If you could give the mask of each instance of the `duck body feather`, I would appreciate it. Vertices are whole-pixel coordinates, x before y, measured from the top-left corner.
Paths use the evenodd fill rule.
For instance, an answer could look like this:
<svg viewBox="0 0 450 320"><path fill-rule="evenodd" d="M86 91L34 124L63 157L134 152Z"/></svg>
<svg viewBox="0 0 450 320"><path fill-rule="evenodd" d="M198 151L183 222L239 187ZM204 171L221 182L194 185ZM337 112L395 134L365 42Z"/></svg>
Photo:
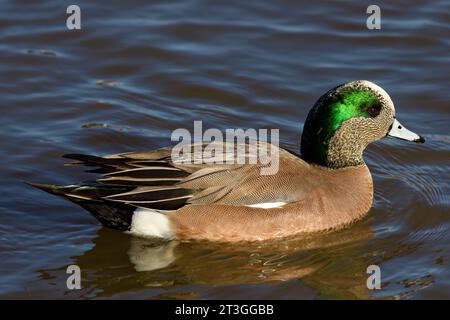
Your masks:
<svg viewBox="0 0 450 320"><path fill-rule="evenodd" d="M278 153L278 172L270 175L261 175L262 164L217 164L206 159L200 164L172 161L170 147L147 152L135 152L102 157L73 154L64 156L78 161L74 163L97 167L94 171L104 173L94 184L68 186L34 185L44 190L64 197L78 204L89 211L105 226L136 233L142 236L153 236L182 239L197 239L217 241L253 241L284 237L300 233L317 232L341 228L363 217L371 207L373 195L372 178L366 165L337 169L331 169L307 163L295 154L271 145ZM136 226L132 223L159 224L165 230L156 232L153 226Z"/></svg>

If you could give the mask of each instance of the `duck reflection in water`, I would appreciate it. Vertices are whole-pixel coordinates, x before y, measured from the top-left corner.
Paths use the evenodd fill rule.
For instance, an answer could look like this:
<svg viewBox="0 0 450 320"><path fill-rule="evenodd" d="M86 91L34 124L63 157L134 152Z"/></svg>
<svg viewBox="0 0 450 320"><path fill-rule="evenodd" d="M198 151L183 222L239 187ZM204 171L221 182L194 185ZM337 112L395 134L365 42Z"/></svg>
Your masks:
<svg viewBox="0 0 450 320"><path fill-rule="evenodd" d="M79 265L83 274L83 288L80 293L82 298L87 294L99 297L108 297L126 292L154 289L159 289L148 294L153 297L161 294L160 290L198 289L198 285L228 286L278 283L282 281L293 281L293 285L310 287L326 296L333 296L333 289L345 284L347 290L345 294L339 292L340 296L351 298L367 298L369 293L366 287L366 267L373 263L373 258L363 247L373 236L373 232L366 219L353 227L340 232L333 232L304 237L294 237L280 240L227 244L204 241L162 241L135 237L103 228L99 230L97 237L93 240L94 246L83 254L74 258L73 263ZM61 281L66 277L65 267L44 273L60 273Z"/></svg>

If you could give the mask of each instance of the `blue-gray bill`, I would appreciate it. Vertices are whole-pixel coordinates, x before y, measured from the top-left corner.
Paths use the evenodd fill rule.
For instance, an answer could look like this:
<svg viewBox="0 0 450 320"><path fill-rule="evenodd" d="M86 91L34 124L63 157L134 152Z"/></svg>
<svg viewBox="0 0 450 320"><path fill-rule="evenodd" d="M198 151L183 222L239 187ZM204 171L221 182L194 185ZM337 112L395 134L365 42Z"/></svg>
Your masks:
<svg viewBox="0 0 450 320"><path fill-rule="evenodd" d="M397 119L394 119L393 125L387 135L391 137L394 137L399 139L404 140L410 141L418 143L424 143L425 139L421 136L409 130L402 125L400 123Z"/></svg>

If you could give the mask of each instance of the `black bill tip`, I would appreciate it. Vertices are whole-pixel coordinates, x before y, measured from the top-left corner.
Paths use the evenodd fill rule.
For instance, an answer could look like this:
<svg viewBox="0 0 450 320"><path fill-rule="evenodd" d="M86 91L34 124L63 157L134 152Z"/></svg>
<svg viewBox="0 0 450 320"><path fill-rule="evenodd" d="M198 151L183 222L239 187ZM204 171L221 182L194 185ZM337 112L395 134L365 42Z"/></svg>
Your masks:
<svg viewBox="0 0 450 320"><path fill-rule="evenodd" d="M415 140L414 141L414 142L419 143L425 143L425 139L421 136L419 136L419 138Z"/></svg>

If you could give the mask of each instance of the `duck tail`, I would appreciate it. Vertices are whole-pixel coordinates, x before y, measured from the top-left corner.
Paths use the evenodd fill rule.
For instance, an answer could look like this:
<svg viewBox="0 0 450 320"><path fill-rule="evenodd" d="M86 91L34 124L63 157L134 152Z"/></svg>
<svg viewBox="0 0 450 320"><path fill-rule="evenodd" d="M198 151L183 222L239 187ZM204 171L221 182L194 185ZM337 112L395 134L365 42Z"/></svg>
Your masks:
<svg viewBox="0 0 450 320"><path fill-rule="evenodd" d="M100 222L107 227L123 231L127 231L130 230L133 214L137 207L123 203L110 201L100 198L119 192L125 192L129 191L130 187L116 186L84 185L74 185L62 186L46 184L42 184L26 182L29 185L47 192L64 198L79 205L89 212Z"/></svg>

